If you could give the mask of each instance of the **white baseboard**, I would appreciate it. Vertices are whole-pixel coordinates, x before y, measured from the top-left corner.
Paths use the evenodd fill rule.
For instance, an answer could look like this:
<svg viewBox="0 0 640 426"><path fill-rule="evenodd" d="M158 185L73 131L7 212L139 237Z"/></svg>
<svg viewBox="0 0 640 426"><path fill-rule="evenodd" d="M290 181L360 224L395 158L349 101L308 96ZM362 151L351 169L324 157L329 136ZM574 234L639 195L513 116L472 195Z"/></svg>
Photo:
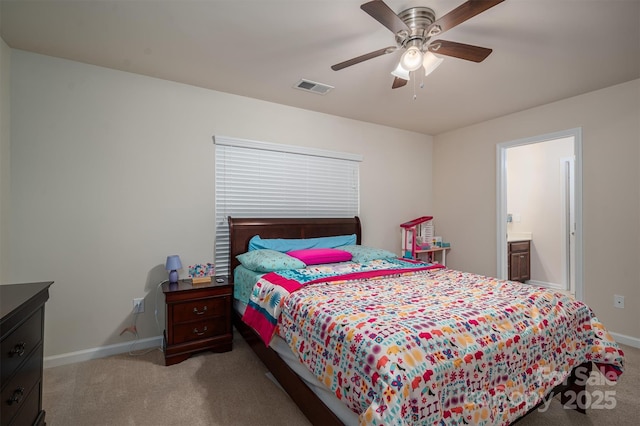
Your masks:
<svg viewBox="0 0 640 426"><path fill-rule="evenodd" d="M157 347L161 347L163 338L161 335L155 337L147 338L138 340L94 348L52 356L44 358L44 368L48 368L80 362L129 352L130 350L137 351Z"/></svg>
<svg viewBox="0 0 640 426"><path fill-rule="evenodd" d="M621 334L612 332L609 332L611 335L616 341L616 342L620 343L637 348L640 348L640 338L638 338Z"/></svg>
<svg viewBox="0 0 640 426"><path fill-rule="evenodd" d="M558 284L540 281L534 280L528 280L527 283L534 286L543 287L555 290L563 290L562 286Z"/></svg>

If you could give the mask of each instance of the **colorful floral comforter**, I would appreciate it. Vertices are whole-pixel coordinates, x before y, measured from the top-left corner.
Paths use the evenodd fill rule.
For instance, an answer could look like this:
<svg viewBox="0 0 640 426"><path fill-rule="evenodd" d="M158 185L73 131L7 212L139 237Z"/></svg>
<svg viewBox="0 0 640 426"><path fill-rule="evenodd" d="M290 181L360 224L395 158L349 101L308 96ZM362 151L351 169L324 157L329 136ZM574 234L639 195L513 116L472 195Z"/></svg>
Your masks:
<svg viewBox="0 0 640 426"><path fill-rule="evenodd" d="M401 274L411 271L435 269L444 267L436 263L426 263L409 259L377 259L363 263L347 262L329 264L313 265L300 269L285 270L267 273L258 281L254 287L242 320L253 328L260 336L267 346L275 333L279 316L284 306L284 302L291 293L306 285L321 282L333 282Z"/></svg>
<svg viewBox="0 0 640 426"><path fill-rule="evenodd" d="M419 269L399 274L333 281L312 280L312 284L292 286L276 304L282 308L275 315L279 333L288 343L292 350L320 381L359 416L360 424L383 425L465 425L507 425L535 407L549 390L563 382L574 366L589 360L608 372L607 377L614 380L623 370L623 353L600 322L586 305L567 296L527 285L441 268ZM274 301L256 300L262 310Z"/></svg>

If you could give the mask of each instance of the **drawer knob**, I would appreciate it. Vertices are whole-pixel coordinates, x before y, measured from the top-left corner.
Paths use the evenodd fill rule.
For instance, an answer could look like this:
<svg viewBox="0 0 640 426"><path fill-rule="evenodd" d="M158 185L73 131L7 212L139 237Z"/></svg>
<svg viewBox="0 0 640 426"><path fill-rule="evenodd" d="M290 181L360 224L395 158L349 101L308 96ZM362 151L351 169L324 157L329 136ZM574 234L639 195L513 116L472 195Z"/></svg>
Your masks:
<svg viewBox="0 0 640 426"><path fill-rule="evenodd" d="M193 309L193 313L197 315L202 315L206 313L207 311L207 307L206 304L200 312L195 306Z"/></svg>
<svg viewBox="0 0 640 426"><path fill-rule="evenodd" d="M19 342L19 343L15 345L13 349L9 352L9 356L12 357L16 355L19 357L23 356L25 352L26 344L25 342Z"/></svg>
<svg viewBox="0 0 640 426"><path fill-rule="evenodd" d="M24 394L24 388L22 387L18 387L7 401L7 404L10 405L15 404L13 403L18 404L22 398Z"/></svg>
<svg viewBox="0 0 640 426"><path fill-rule="evenodd" d="M198 328L194 328L193 333L198 336L201 336L205 334L207 330L207 326L204 326L204 327L202 332L199 332Z"/></svg>

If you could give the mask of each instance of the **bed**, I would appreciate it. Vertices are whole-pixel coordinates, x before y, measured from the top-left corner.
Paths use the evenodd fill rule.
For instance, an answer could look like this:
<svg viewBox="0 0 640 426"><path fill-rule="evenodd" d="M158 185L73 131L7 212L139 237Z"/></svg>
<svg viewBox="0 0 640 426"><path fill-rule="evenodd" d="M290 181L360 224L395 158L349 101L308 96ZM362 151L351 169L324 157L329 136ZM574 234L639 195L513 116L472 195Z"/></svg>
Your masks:
<svg viewBox="0 0 640 426"><path fill-rule="evenodd" d="M585 412L584 392L586 379L594 364L613 381L623 372L623 354L603 326L585 305L560 295L512 282L441 268L436 265L407 265L398 260L398 269L379 274L369 270L331 279L321 279L283 294L291 307L278 312L274 329L262 328L250 319L245 305L237 304L234 313L234 325L278 381L313 424L512 424L536 408L550 396L560 392L563 402ZM237 258L248 251L250 240L257 235L264 239L307 239L355 234L356 244L362 244L359 218L279 219L230 219L230 270L234 271L241 265ZM279 286L277 281L287 274L279 272L254 276L259 284L252 291L253 302Z"/></svg>

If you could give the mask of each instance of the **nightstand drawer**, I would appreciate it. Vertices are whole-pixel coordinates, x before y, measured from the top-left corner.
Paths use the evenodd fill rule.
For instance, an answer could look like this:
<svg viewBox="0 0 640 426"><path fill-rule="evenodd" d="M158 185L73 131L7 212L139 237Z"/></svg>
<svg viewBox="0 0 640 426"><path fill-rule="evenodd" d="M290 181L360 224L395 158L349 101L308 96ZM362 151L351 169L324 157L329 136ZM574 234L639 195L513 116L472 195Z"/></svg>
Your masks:
<svg viewBox="0 0 640 426"><path fill-rule="evenodd" d="M0 362L0 382L4 384L7 380L24 360L28 358L31 353L38 345L42 339L42 310L37 310L34 314L2 341L0 345L2 354Z"/></svg>
<svg viewBox="0 0 640 426"><path fill-rule="evenodd" d="M191 321L223 315L230 302L229 297L214 297L205 299L181 303L173 305L173 317L174 323L179 323L187 321Z"/></svg>
<svg viewBox="0 0 640 426"><path fill-rule="evenodd" d="M173 325L173 343L176 344L214 337L225 333L228 329L228 320L224 317L214 319L206 320L184 324Z"/></svg>

